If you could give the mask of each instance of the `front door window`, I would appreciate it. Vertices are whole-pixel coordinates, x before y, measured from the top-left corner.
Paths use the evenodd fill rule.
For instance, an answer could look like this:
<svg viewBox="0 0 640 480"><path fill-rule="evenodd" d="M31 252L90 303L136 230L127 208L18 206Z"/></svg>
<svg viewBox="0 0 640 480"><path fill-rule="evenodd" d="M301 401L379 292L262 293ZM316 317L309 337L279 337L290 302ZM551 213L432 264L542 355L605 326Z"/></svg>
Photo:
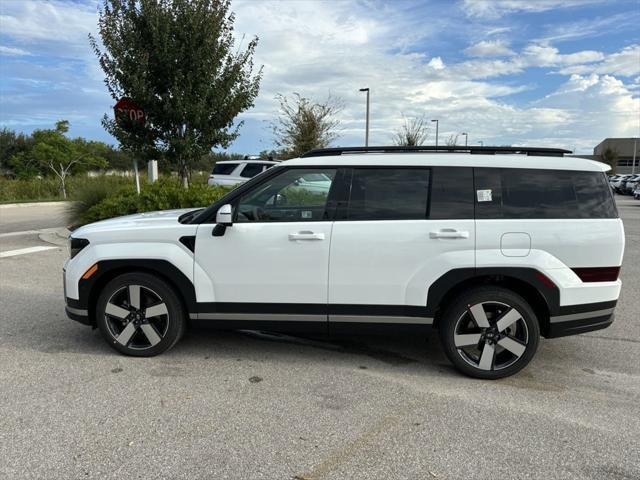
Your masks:
<svg viewBox="0 0 640 480"><path fill-rule="evenodd" d="M326 204L330 189L336 174L336 169L290 169L272 178L241 197L238 204L236 222L240 223L249 222L303 222L327 220Z"/></svg>

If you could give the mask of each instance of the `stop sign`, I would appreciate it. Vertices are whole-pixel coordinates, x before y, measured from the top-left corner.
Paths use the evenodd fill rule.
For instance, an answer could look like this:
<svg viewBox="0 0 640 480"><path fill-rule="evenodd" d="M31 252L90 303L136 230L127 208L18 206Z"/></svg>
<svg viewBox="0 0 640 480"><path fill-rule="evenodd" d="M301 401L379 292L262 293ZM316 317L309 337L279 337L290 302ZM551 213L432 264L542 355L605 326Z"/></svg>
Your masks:
<svg viewBox="0 0 640 480"><path fill-rule="evenodd" d="M146 118L144 110L137 105L134 101L128 98L123 98L118 101L114 107L114 112L116 121L120 122L123 118L127 118L132 121L143 124L145 123Z"/></svg>

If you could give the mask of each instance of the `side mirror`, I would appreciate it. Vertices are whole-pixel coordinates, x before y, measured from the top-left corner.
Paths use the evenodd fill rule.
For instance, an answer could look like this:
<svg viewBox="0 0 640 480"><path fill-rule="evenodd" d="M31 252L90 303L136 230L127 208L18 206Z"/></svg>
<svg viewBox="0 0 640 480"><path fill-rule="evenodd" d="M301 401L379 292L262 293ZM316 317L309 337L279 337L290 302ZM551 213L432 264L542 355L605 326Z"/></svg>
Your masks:
<svg viewBox="0 0 640 480"><path fill-rule="evenodd" d="M223 226L227 227L231 227L233 224L232 216L233 218L233 210L232 205L228 204L224 204L226 205L221 206L217 212L216 217L216 223Z"/></svg>

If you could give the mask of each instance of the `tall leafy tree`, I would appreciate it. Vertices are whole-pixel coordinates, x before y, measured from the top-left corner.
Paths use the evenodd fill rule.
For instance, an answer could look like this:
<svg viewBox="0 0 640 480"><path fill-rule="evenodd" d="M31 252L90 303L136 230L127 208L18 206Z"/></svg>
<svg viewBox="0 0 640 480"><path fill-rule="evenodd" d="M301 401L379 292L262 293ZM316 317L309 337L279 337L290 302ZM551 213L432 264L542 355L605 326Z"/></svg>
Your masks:
<svg viewBox="0 0 640 480"><path fill-rule="evenodd" d="M119 124L109 115L104 115L103 125L107 131L117 138L124 149L148 158L158 157L159 151L181 174L186 184L193 164L214 147L227 147L237 136L242 122L234 123L235 116L251 107L258 92L262 69L254 72L253 57L258 41L257 36L250 40L244 48L235 46L233 31L235 16L230 10L230 0L105 0L99 16L98 28L102 44L90 35L90 42L104 72L107 89L114 100L128 96L146 112L147 120L143 125L127 120Z"/></svg>
<svg viewBox="0 0 640 480"><path fill-rule="evenodd" d="M37 175L38 171L34 162L18 162L14 159L19 158L27 159L30 151L33 146L33 138L23 133L19 133L3 127L0 131L0 174L6 174L19 177L27 177Z"/></svg>
<svg viewBox="0 0 640 480"><path fill-rule="evenodd" d="M277 120L271 125L276 144L280 150L280 157L289 158L297 157L312 149L328 147L334 139L338 138L340 122L337 116L343 108L342 100L329 96L324 102L316 102L295 93L290 98L280 94L276 97L280 104L280 111Z"/></svg>
<svg viewBox="0 0 640 480"><path fill-rule="evenodd" d="M70 139L66 137L69 127L69 121L63 120L56 123L55 129L37 130L32 133L34 145L29 154L29 161L35 161L41 169L48 171L56 175L60 182L60 187L63 198L67 199L66 183L67 177L76 169L80 167L93 167L102 168L108 165L102 154L109 147L99 142L91 142L80 138ZM26 155L22 153L18 155Z"/></svg>

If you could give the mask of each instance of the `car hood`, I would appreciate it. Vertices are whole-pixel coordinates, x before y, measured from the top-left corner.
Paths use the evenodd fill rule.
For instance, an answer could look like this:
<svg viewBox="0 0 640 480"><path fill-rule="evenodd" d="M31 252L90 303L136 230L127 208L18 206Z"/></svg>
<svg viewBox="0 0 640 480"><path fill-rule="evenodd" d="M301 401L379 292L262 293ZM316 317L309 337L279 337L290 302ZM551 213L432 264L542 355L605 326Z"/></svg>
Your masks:
<svg viewBox="0 0 640 480"><path fill-rule="evenodd" d="M173 226L178 224L178 218L184 214L200 208L187 208L185 209L178 209L148 212L130 215L104 220L83 226L72 232L72 237L81 238L86 234L100 231L113 230L128 230L140 227L158 227Z"/></svg>

